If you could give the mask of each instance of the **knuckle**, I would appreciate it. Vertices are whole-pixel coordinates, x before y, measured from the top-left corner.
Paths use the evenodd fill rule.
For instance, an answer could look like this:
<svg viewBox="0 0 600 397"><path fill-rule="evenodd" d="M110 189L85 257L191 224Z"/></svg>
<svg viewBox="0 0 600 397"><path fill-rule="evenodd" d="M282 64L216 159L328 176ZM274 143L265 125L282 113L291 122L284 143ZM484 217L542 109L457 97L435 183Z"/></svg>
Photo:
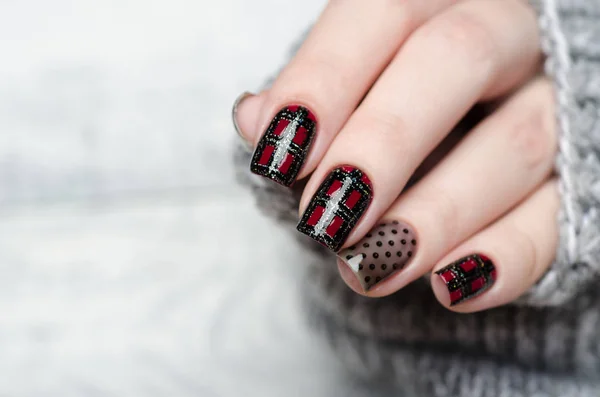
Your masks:
<svg viewBox="0 0 600 397"><path fill-rule="evenodd" d="M353 87L356 81L352 68L348 68L344 60L345 56L341 54L328 53L321 55L313 55L304 60L301 72L296 72L292 75L299 76L307 76L309 81L303 81L303 85L312 89L316 88L323 92L341 92L349 87Z"/></svg>
<svg viewBox="0 0 600 397"><path fill-rule="evenodd" d="M301 57L295 59L285 68L275 81L271 90L271 94L274 98L286 100L291 94L311 99L326 106L326 103L322 103L329 92L342 92L356 85L356 77L352 68L347 67L344 63L344 55L335 53L327 53L325 54L307 54Z"/></svg>
<svg viewBox="0 0 600 397"><path fill-rule="evenodd" d="M444 236L449 240L447 246L453 246L456 242L457 236L461 235L459 228L461 224L460 217L461 211L457 202L454 197L449 194L442 194L437 197L436 207L437 205L437 217Z"/></svg>
<svg viewBox="0 0 600 397"><path fill-rule="evenodd" d="M461 209L459 203L455 197L448 193L450 189L439 186L430 185L428 188L415 190L416 195L411 196L411 200L417 204L417 208L420 215L428 219L427 223L436 231L435 236L440 247L451 247L457 244L463 235L462 228Z"/></svg>
<svg viewBox="0 0 600 397"><path fill-rule="evenodd" d="M530 92L533 97L530 102L536 104L533 106L519 106L520 116L509 131L509 143L516 151L524 163L526 169L532 171L550 168L557 148L557 139L554 120L552 86L546 82L535 83L535 85Z"/></svg>
<svg viewBox="0 0 600 397"><path fill-rule="evenodd" d="M430 45L434 46L436 50L449 52L465 60L471 64L476 64L480 70L488 70L492 67L497 56L497 51L498 47L495 36L485 22L472 13L462 9L456 9L452 11L442 15L431 23L426 31L426 38L430 41Z"/></svg>
<svg viewBox="0 0 600 397"><path fill-rule="evenodd" d="M316 55L309 59L307 64L307 68L309 72L308 76L316 74L314 73L319 70L320 78L315 82L330 89L340 90L332 92L342 92L342 90L355 86L356 76L354 75L353 68L348 67L349 62L346 61L347 56L337 53L329 53L326 55Z"/></svg>
<svg viewBox="0 0 600 397"><path fill-rule="evenodd" d="M524 273L521 276L526 280L533 280L535 276L538 262L538 254L535 242L530 234L526 232L515 222L510 222L507 228L507 235L511 236L513 247L512 249L513 255L513 260L517 261L521 264L520 268L522 268Z"/></svg>
<svg viewBox="0 0 600 397"><path fill-rule="evenodd" d="M404 202L410 201L410 208L413 217L422 219L422 223L428 226L427 229L431 230L431 236L435 238L429 242L442 249L455 246L465 234L463 232L461 215L464 211L464 207L461 213L458 200L447 193L449 189L436 185L419 184L410 190L407 197Z"/></svg>
<svg viewBox="0 0 600 397"><path fill-rule="evenodd" d="M406 147L408 129L406 127L406 122L402 116L389 110L370 107L364 107L363 112L364 110L362 123L375 136L374 139L378 140L386 145L386 147L399 148Z"/></svg>

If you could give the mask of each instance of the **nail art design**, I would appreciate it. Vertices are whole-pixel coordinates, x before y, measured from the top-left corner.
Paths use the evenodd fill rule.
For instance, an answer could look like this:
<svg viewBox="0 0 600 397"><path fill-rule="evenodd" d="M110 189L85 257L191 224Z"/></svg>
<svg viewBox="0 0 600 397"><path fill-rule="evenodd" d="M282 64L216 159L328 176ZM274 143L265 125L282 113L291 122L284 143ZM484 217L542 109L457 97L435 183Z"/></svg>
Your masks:
<svg viewBox="0 0 600 397"><path fill-rule="evenodd" d="M291 186L295 180L305 160L314 137L317 125L317 121L313 113L304 107L296 105L286 107L277 113L258 144L253 156L250 168L253 173L266 177L285 186Z"/></svg>
<svg viewBox="0 0 600 397"><path fill-rule="evenodd" d="M416 253L417 243L415 234L410 226L403 222L394 221L381 223L370 231L366 236L355 245L341 251L338 255L343 262L355 273L364 290L367 291L380 282L394 273L403 269Z"/></svg>
<svg viewBox="0 0 600 397"><path fill-rule="evenodd" d="M320 186L304 213L297 227L298 231L309 236L333 251L338 251L351 231L370 204L373 193L370 179L360 170L351 166L342 166L332 171Z"/></svg>
<svg viewBox="0 0 600 397"><path fill-rule="evenodd" d="M451 305L455 305L459 303L477 296L491 287L496 279L496 272L495 267L492 262L487 256L480 254L474 254L456 261L436 272L441 278L446 285L450 293Z"/></svg>

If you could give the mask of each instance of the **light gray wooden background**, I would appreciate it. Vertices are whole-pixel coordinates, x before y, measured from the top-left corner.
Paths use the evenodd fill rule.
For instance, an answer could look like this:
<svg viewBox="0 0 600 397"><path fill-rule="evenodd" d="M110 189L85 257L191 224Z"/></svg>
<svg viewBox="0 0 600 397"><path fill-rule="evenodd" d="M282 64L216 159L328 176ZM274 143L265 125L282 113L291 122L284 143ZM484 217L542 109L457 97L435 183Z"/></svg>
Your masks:
<svg viewBox="0 0 600 397"><path fill-rule="evenodd" d="M304 318L293 269L304 254L297 247L282 250L292 241L258 213L246 191L235 185L230 157L232 134L229 116L231 102L241 90L258 88L263 78L284 60L290 43L321 10L324 0L285 1L277 0L76 0L25 0L0 2L0 396L356 396L369 395L349 380Z"/></svg>

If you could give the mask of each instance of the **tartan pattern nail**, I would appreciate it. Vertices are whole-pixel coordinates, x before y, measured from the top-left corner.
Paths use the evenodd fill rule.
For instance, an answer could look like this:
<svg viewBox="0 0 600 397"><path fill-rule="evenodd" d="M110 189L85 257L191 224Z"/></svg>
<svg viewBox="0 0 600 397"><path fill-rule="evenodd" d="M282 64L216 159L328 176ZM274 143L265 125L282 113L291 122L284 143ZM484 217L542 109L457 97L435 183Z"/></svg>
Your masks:
<svg viewBox="0 0 600 397"><path fill-rule="evenodd" d="M463 258L450 264L435 273L443 280L449 290L451 305L455 305L466 300L473 298L484 292L492 286L496 278L496 272L495 267L492 262L487 256L480 254L475 254Z"/></svg>
<svg viewBox="0 0 600 397"><path fill-rule="evenodd" d="M342 166L332 171L321 185L306 209L297 227L298 231L307 235L328 248L337 252L343 244L353 228L369 206L373 193L370 179L360 170L351 166Z"/></svg>
<svg viewBox="0 0 600 397"><path fill-rule="evenodd" d="M304 107L296 105L292 105L284 108L277 113L259 142L252 158L250 168L253 173L266 177L285 186L290 186L294 183L307 155L314 138L317 122L314 114Z"/></svg>

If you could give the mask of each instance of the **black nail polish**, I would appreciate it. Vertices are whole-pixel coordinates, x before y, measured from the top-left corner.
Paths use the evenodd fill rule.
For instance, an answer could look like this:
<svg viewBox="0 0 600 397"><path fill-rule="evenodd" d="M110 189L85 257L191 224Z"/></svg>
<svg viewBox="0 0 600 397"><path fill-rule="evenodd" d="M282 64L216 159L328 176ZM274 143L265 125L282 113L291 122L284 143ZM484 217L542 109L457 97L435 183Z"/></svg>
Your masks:
<svg viewBox="0 0 600 397"><path fill-rule="evenodd" d="M290 186L294 183L307 156L315 135L317 125L317 121L313 113L303 106L293 105L284 108L277 113L259 142L252 158L250 168L252 172L270 179L285 186Z"/></svg>
<svg viewBox="0 0 600 397"><path fill-rule="evenodd" d="M297 227L298 231L307 235L332 250L337 252L341 247L355 225L367 209L372 199L373 192L370 180L364 172L352 166L343 166L333 170L323 182L307 207Z"/></svg>
<svg viewBox="0 0 600 397"><path fill-rule="evenodd" d="M450 264L435 273L443 280L449 290L451 306L473 298L479 295L491 287L496 279L496 272L495 267L491 260L486 256L481 254L475 254L463 258Z"/></svg>

